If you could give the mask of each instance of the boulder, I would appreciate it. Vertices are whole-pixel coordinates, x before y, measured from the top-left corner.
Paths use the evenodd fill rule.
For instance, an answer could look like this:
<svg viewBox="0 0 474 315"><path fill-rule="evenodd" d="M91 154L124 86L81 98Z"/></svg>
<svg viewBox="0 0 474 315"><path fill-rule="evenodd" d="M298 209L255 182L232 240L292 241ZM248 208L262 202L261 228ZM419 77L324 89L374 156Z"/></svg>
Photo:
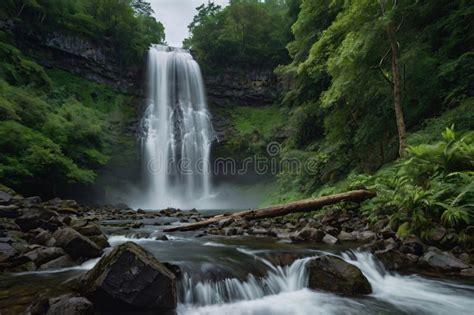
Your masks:
<svg viewBox="0 0 474 315"><path fill-rule="evenodd" d="M392 248L388 248L383 250L377 250L374 254L385 267L387 269L392 270L396 270L405 269L410 267L414 265L417 261L417 256L403 253L396 249Z"/></svg>
<svg viewBox="0 0 474 315"><path fill-rule="evenodd" d="M0 205L0 218L16 218L20 216L21 214L20 210L19 212L19 207L15 205Z"/></svg>
<svg viewBox="0 0 474 315"><path fill-rule="evenodd" d="M53 235L53 236L56 241L56 245L64 249L73 259L84 258L93 258L98 257L102 255L102 250L94 243L89 239L71 228L67 227L58 229Z"/></svg>
<svg viewBox="0 0 474 315"><path fill-rule="evenodd" d="M370 231L362 231L364 232L360 232L357 237L358 237L358 240L364 241L368 241L375 240L376 238L376 234L374 232Z"/></svg>
<svg viewBox="0 0 474 315"><path fill-rule="evenodd" d="M8 204L12 199L12 196L8 193L4 191L0 191L0 205Z"/></svg>
<svg viewBox="0 0 474 315"><path fill-rule="evenodd" d="M32 261L38 266L39 266L66 254L62 248L54 247L46 247L42 246L28 252L23 255L27 257Z"/></svg>
<svg viewBox="0 0 474 315"><path fill-rule="evenodd" d="M357 238L357 234L355 233L350 233L343 231L342 231L338 234L337 238L341 241L355 241Z"/></svg>
<svg viewBox="0 0 474 315"><path fill-rule="evenodd" d="M70 256L66 254L67 255L64 255L49 261L43 264L38 267L38 270L45 270L58 269L71 267L75 265L77 265L76 264Z"/></svg>
<svg viewBox="0 0 474 315"><path fill-rule="evenodd" d="M424 248L423 244L416 235L408 235L403 241L401 246L400 247L400 251L406 254L413 254L419 256L423 255Z"/></svg>
<svg viewBox="0 0 474 315"><path fill-rule="evenodd" d="M116 247L99 261L94 268L83 275L79 285L80 292L91 300L95 306L105 311L115 312L132 311L153 311L157 313L167 312L176 308L177 303L176 278L174 274L143 248L132 242L127 242Z"/></svg>
<svg viewBox="0 0 474 315"><path fill-rule="evenodd" d="M426 264L432 268L439 271L458 271L471 267L461 260L457 258L449 252L443 252L435 247L429 247L426 252L420 260L421 262Z"/></svg>
<svg viewBox="0 0 474 315"><path fill-rule="evenodd" d="M67 294L56 298L49 299L49 308L46 315L93 315L94 313L94 308L92 303L87 299L83 297L77 297Z"/></svg>
<svg viewBox="0 0 474 315"><path fill-rule="evenodd" d="M460 275L466 277L474 277L474 267L470 267L472 268L468 268L461 270Z"/></svg>
<svg viewBox="0 0 474 315"><path fill-rule="evenodd" d="M103 234L99 235L95 235L87 237L101 249L104 249L108 247L110 247L107 237Z"/></svg>
<svg viewBox="0 0 474 315"><path fill-rule="evenodd" d="M347 296L352 296L364 294L370 294L372 291L370 283L367 279L357 267L344 261L343 259L333 256L325 256L313 259L307 264L309 275L309 288L314 289L319 289Z"/></svg>
<svg viewBox="0 0 474 315"><path fill-rule="evenodd" d="M97 224L91 223L87 223L89 224L81 225L73 225L72 228L79 232L81 234L85 236L90 236L103 234L100 228Z"/></svg>
<svg viewBox="0 0 474 315"><path fill-rule="evenodd" d="M325 234L323 238L322 239L323 242L329 244L334 245L339 243L339 242L338 238L335 237L329 234Z"/></svg>
<svg viewBox="0 0 474 315"><path fill-rule="evenodd" d="M32 243L41 245L50 246L52 245L52 233L48 231L44 230L42 230L32 239Z"/></svg>
<svg viewBox="0 0 474 315"><path fill-rule="evenodd" d="M6 243L0 242L0 263L6 261L11 258L15 256L18 252L10 243L4 242Z"/></svg>
<svg viewBox="0 0 474 315"><path fill-rule="evenodd" d="M15 220L15 223L24 231L29 231L38 228L42 228L54 232L62 223L56 219L58 215L55 211L50 210L39 207L27 209L23 215Z"/></svg>
<svg viewBox="0 0 474 315"><path fill-rule="evenodd" d="M325 234L323 231L313 228L309 227L305 227L300 231L292 235L291 238L294 241L305 241L320 242L323 238Z"/></svg>

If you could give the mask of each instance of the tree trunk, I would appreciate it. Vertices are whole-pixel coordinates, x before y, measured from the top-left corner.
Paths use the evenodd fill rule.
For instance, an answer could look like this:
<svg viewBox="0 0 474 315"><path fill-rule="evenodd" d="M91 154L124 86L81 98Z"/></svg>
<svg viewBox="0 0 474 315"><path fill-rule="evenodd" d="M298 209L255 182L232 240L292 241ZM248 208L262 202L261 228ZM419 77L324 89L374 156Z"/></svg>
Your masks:
<svg viewBox="0 0 474 315"><path fill-rule="evenodd" d="M404 157L406 152L406 130L402 108L401 103L401 83L400 70L398 60L399 55L398 47L398 43L396 37L396 28L395 23L391 22L387 27L387 33L391 48L392 61L391 65L392 71L393 94L395 113L398 133L399 139L399 153L400 157Z"/></svg>
<svg viewBox="0 0 474 315"><path fill-rule="evenodd" d="M200 222L192 223L169 228L164 230L166 232L195 230L223 220L231 218L235 219L242 218L248 220L270 218L300 212L309 212L320 208L324 206L329 205L343 201L347 201L360 202L366 199L374 197L376 194L373 192L365 190L356 190L322 197L316 199L312 198L281 205L271 206L266 208L243 211L227 215L225 214L215 216Z"/></svg>

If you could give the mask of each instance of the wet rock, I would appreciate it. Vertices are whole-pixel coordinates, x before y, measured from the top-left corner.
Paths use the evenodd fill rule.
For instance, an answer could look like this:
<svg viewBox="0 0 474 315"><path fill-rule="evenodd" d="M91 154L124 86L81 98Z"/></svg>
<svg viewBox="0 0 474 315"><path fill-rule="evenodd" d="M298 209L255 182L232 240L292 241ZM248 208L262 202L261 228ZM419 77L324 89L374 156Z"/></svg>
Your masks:
<svg viewBox="0 0 474 315"><path fill-rule="evenodd" d="M447 231L444 227L442 227L439 226L432 229L430 235L429 234L429 239L431 242L432 243L436 243L440 242L445 236Z"/></svg>
<svg viewBox="0 0 474 315"><path fill-rule="evenodd" d="M290 238L294 241L307 241L320 242L323 238L325 234L323 231L314 228L306 227L301 230L301 231L297 232L290 236Z"/></svg>
<svg viewBox="0 0 474 315"><path fill-rule="evenodd" d="M72 228L77 231L81 234L85 236L101 235L103 233L102 232L98 224L90 223L86 223L88 224L78 225L73 225Z"/></svg>
<svg viewBox="0 0 474 315"><path fill-rule="evenodd" d="M70 256L66 254L67 255L64 255L49 261L43 264L38 267L38 270L48 270L66 268L74 266L76 264Z"/></svg>
<svg viewBox="0 0 474 315"><path fill-rule="evenodd" d="M141 228L145 226L144 223L137 221L133 222L130 225L131 228L136 229L137 229Z"/></svg>
<svg viewBox="0 0 474 315"><path fill-rule="evenodd" d="M340 243L339 242L339 240L335 237L329 234L325 234L323 238L322 239L323 242L328 244L332 244L332 245Z"/></svg>
<svg viewBox="0 0 474 315"><path fill-rule="evenodd" d="M110 247L110 245L107 238L104 234L99 234L101 235L97 235L89 236L88 238L97 245L100 249L104 249L108 247Z"/></svg>
<svg viewBox="0 0 474 315"><path fill-rule="evenodd" d="M350 233L343 231L342 231L338 234L337 238L341 241L353 241L357 240L357 234L352 232Z"/></svg>
<svg viewBox="0 0 474 315"><path fill-rule="evenodd" d="M53 235L56 240L56 245L64 249L73 259L86 258L93 258L101 256L102 250L94 243L89 239L76 231L72 228L66 227L57 230Z"/></svg>
<svg viewBox="0 0 474 315"><path fill-rule="evenodd" d="M309 275L309 288L314 289L319 289L347 296L352 296L364 294L370 294L372 291L370 284L367 279L357 267L346 262L340 258L333 256L325 256L313 259L307 265Z"/></svg>
<svg viewBox="0 0 474 315"><path fill-rule="evenodd" d="M19 272L34 271L36 268L35 264L27 257L25 256L16 256L18 257L13 257L4 262L0 262L0 273L1 271L10 272Z"/></svg>
<svg viewBox="0 0 474 315"><path fill-rule="evenodd" d="M400 251L406 254L413 254L419 256L423 255L424 248L423 244L416 235L408 235L403 241L401 246L400 247Z"/></svg>
<svg viewBox="0 0 474 315"><path fill-rule="evenodd" d="M96 266L82 277L79 287L81 292L93 302L96 307L106 311L118 312L133 311L145 311L164 312L175 309L177 304L176 281L175 275L143 248L131 242L127 242L116 247L99 261Z"/></svg>
<svg viewBox="0 0 474 315"><path fill-rule="evenodd" d="M474 277L474 267L470 267L472 268L468 268L461 270L460 275L466 277Z"/></svg>
<svg viewBox="0 0 474 315"><path fill-rule="evenodd" d="M405 269L410 267L414 265L417 261L418 257L413 255L409 256L396 249L391 249L389 248L387 249L375 251L374 255L378 258L387 269L392 270L396 270Z"/></svg>
<svg viewBox="0 0 474 315"><path fill-rule="evenodd" d="M0 205L0 218L16 218L20 216L21 214L20 210L19 212L19 207L15 205Z"/></svg>
<svg viewBox="0 0 474 315"><path fill-rule="evenodd" d="M41 246L41 247L31 250L23 255L27 257L32 261L38 266L39 266L50 261L66 254L62 248L54 247L47 247Z"/></svg>
<svg viewBox="0 0 474 315"><path fill-rule="evenodd" d="M46 314L47 315L94 315L94 308L92 303L87 299L83 297L76 297L69 294L52 299L49 299L49 308Z"/></svg>
<svg viewBox="0 0 474 315"><path fill-rule="evenodd" d="M448 252L443 252L437 248L433 247L429 247L428 249L420 260L420 262L426 264L432 268L436 270L443 271L457 271L471 267L461 260L457 258L452 254Z"/></svg>

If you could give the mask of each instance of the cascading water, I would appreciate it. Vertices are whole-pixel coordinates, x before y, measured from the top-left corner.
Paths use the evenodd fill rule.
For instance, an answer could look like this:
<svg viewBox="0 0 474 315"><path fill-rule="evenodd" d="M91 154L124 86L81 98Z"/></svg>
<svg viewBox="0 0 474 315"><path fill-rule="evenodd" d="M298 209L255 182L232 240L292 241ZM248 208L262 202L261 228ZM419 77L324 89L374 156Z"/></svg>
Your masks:
<svg viewBox="0 0 474 315"><path fill-rule="evenodd" d="M142 142L144 174L146 194L140 199L139 206L145 208L160 208L171 207L190 208L195 207L195 200L209 198L211 188L209 160L212 133L212 127L206 101L202 78L199 66L193 59L190 53L184 49L155 45L150 48L148 58L148 99L149 103L142 122L143 135Z"/></svg>

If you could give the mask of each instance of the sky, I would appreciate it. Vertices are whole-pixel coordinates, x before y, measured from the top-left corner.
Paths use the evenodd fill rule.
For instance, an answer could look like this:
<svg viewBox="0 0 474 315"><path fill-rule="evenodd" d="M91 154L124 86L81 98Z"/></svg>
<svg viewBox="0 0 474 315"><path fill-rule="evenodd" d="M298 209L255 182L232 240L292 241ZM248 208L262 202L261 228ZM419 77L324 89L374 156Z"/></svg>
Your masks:
<svg viewBox="0 0 474 315"><path fill-rule="evenodd" d="M155 17L165 26L166 42L171 46L181 47L183 39L189 36L187 27L190 23L197 12L195 8L204 3L208 3L208 0L147 0L150 2L155 13ZM228 4L229 0L213 0L214 3L224 6Z"/></svg>

